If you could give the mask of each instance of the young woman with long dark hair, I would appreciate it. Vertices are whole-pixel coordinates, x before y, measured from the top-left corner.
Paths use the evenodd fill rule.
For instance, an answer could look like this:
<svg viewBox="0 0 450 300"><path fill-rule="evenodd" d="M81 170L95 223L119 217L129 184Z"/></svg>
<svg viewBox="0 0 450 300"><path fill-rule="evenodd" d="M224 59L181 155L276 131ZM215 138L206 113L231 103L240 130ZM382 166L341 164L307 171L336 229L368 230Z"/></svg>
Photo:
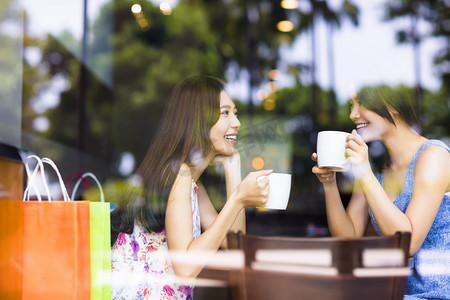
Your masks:
<svg viewBox="0 0 450 300"><path fill-rule="evenodd" d="M126 198L112 214L112 299L192 299L192 286L177 283L177 278L195 278L202 269L201 265L191 265L171 261L168 255L169 250L189 254L215 251L222 247L226 248L226 235L229 230L241 230L245 232L245 207L264 206L269 191L268 179L259 177L271 174L271 169L251 173L241 181L241 170L240 157L235 147L240 126L235 105L224 90L223 82L213 77L197 76L183 80L174 88L151 145L136 174L143 187L131 189ZM219 164L223 166L225 177L227 201L219 213L215 210L204 187L198 179L210 164Z"/></svg>

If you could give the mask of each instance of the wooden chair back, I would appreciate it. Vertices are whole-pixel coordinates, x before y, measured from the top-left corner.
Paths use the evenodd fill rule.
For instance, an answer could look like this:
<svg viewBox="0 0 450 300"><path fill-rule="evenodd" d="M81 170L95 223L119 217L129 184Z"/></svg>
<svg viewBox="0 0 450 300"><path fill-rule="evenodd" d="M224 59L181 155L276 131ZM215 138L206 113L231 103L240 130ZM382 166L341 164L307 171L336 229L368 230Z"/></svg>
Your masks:
<svg viewBox="0 0 450 300"><path fill-rule="evenodd" d="M230 232L227 237L229 249L243 249L245 257L245 266L238 281L235 274L229 274L235 277L234 282L240 281L239 292L234 291L233 295L239 295L233 299L362 299L366 300L377 299L402 299L406 283L406 278L411 272L407 269L410 238L410 233L398 233L393 236L378 236L347 239L343 238L330 238L268 237L247 234Z"/></svg>

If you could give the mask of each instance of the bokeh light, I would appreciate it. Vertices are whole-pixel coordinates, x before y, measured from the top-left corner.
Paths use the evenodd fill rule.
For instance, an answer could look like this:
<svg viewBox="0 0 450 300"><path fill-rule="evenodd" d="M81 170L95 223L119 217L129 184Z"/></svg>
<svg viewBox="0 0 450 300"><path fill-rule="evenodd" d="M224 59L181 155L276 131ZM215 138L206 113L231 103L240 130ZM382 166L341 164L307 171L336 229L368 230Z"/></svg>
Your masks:
<svg viewBox="0 0 450 300"><path fill-rule="evenodd" d="M162 2L160 5L160 9L163 14L166 15L171 15L172 11L172 9L169 3L165 2Z"/></svg>
<svg viewBox="0 0 450 300"><path fill-rule="evenodd" d="M275 107L275 103L274 99L270 98L268 98L264 100L263 104L263 108L268 111L270 111L274 109Z"/></svg>
<svg viewBox="0 0 450 300"><path fill-rule="evenodd" d="M299 5L297 0L282 0L281 3L281 7L285 9L294 9L298 8L298 4Z"/></svg>
<svg viewBox="0 0 450 300"><path fill-rule="evenodd" d="M264 161L261 157L257 157L252 160L252 167L257 170L259 170L263 168L264 166Z"/></svg>
<svg viewBox="0 0 450 300"><path fill-rule="evenodd" d="M133 6L132 4L131 10L133 14L137 14L141 12L142 10L141 6L138 4L134 4Z"/></svg>
<svg viewBox="0 0 450 300"><path fill-rule="evenodd" d="M270 80L275 80L278 75L279 73L280 75L280 71L276 69L273 69L268 72L268 76Z"/></svg>
<svg viewBox="0 0 450 300"><path fill-rule="evenodd" d="M138 4L134 4L133 6L132 4L131 10L134 15L139 26L143 31L147 31L150 27L150 25L148 21L144 15L142 11L142 7Z"/></svg>
<svg viewBox="0 0 450 300"><path fill-rule="evenodd" d="M294 26L292 22L287 20L283 21L278 22L277 27L278 30L282 32L289 32L293 30L294 28Z"/></svg>
<svg viewBox="0 0 450 300"><path fill-rule="evenodd" d="M262 101L266 98L267 98L269 94L266 90L262 89L258 90L256 95L258 100Z"/></svg>

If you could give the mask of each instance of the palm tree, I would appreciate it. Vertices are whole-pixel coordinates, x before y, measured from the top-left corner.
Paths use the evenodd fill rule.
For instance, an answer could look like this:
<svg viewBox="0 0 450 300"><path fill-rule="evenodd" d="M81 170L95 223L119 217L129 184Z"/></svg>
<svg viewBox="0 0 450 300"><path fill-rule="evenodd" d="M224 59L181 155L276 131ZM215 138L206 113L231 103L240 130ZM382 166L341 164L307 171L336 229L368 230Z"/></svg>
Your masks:
<svg viewBox="0 0 450 300"><path fill-rule="evenodd" d="M236 0L232 1L224 0L180 0L193 5L201 5L207 13L211 29L216 34L217 48L222 60L222 66L224 73L228 66L232 63L238 66L240 70L246 70L249 74L249 84L250 90L260 85L267 76L269 70L275 65L279 58L279 48L281 43L286 39L294 39L293 34L280 33L277 29L277 22L287 19L285 10L281 8L279 0ZM251 110L252 102L251 95L249 95L249 106Z"/></svg>
<svg viewBox="0 0 450 300"><path fill-rule="evenodd" d="M327 18L324 17L325 22L327 22L327 31L328 57L329 79L330 86L329 97L329 107L330 125L334 126L337 122L337 105L335 80L334 61L333 35L336 28L340 28L340 18L347 18L351 21L354 26L359 26L358 14L359 16L359 10L356 5L349 1L344 1L342 5L337 12L337 18L334 18L331 13Z"/></svg>
<svg viewBox="0 0 450 300"><path fill-rule="evenodd" d="M310 71L311 69L311 95L312 99L311 106L311 112L313 116L313 123L317 126L320 107L318 107L317 98L316 60L315 38L315 32L314 28L318 18L320 17L328 26L327 38L328 44L328 60L330 81L329 104L329 109L330 123L335 126L336 122L337 110L337 104L335 92L334 69L333 46L332 40L334 29L340 27L341 19L345 18L349 18L354 26L359 25L358 20L359 10L357 6L350 1L345 0L337 10L333 10L328 4L327 0L308 0L310 5L310 11L304 11L298 10L298 16L300 21L295 31L298 35L308 30L309 30L311 35L311 47L312 55Z"/></svg>
<svg viewBox="0 0 450 300"><path fill-rule="evenodd" d="M422 88L420 62L420 43L422 38L418 32L417 25L418 19L420 18L419 13L419 1L415 0L403 0L401 1L387 1L385 4L385 13L384 20L389 21L401 17L410 16L411 22L411 27L408 29L402 29L396 32L396 38L398 43L411 43L413 48L413 58L415 79L417 108L420 109L421 105Z"/></svg>
<svg viewBox="0 0 450 300"><path fill-rule="evenodd" d="M442 48L438 50L434 58L434 62L437 71L440 75L442 79L442 85L447 95L450 94L450 73L447 66L450 61L450 31L448 25L450 18L448 0L392 0L384 2L384 21L391 21L400 18L409 17L411 21L409 28L402 28L396 32L396 38L398 43L408 43L412 44L414 55L414 65L417 96L417 106L419 110L419 115L422 107L422 100L423 92L421 79L420 60L420 44L425 38L432 37L439 37L443 41ZM428 32L419 33L417 26L419 21L426 22L430 25Z"/></svg>

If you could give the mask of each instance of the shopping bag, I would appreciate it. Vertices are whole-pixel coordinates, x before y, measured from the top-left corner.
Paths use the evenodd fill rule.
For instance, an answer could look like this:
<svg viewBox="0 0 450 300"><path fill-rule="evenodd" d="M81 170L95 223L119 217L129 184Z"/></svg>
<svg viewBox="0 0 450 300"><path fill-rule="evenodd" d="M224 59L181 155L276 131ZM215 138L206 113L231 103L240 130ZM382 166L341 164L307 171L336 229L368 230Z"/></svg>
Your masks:
<svg viewBox="0 0 450 300"><path fill-rule="evenodd" d="M0 144L1 150L5 150L0 155L0 258L0 299L21 299L22 271L21 267L22 263L22 212L21 199L23 191L24 166L20 154L19 149L4 144Z"/></svg>
<svg viewBox="0 0 450 300"><path fill-rule="evenodd" d="M6 198L0 201L0 288L0 299L5 299L10 300L15 299L19 300L22 299L23 267L23 202L19 199ZM30 176L30 171L27 164L25 165L28 177ZM19 194L23 192L22 187ZM36 168L35 173L39 170ZM23 186L23 178L21 183Z"/></svg>
<svg viewBox="0 0 450 300"><path fill-rule="evenodd" d="M35 157L38 161L37 167L31 175L24 194L23 209L23 234L22 299L44 300L51 299L90 299L91 295L90 258L90 204L86 201L70 201L63 181L56 165L48 158L39 159ZM29 191L34 184L38 170L45 175L44 163L52 167L58 177L64 201L52 201L50 192L47 196L49 201L44 201L38 194L38 201L28 201ZM43 184L47 184L44 176L42 176Z"/></svg>
<svg viewBox="0 0 450 300"><path fill-rule="evenodd" d="M22 209L23 205L19 198L15 200L8 200L0 201L0 299L11 300L18 300L22 299L22 269L23 261L22 257L23 247L23 214Z"/></svg>
<svg viewBox="0 0 450 300"><path fill-rule="evenodd" d="M86 197L90 202L90 238L91 260L91 299L98 299L107 300L111 299L111 273L110 222L110 203L106 203L104 199L104 195L102 187L96 176L92 172L87 172L80 176L73 189L71 198L74 199L80 183L83 182L86 190L92 192L87 178L92 178L98 186L100 194L100 202L94 202L94 197L90 198Z"/></svg>

